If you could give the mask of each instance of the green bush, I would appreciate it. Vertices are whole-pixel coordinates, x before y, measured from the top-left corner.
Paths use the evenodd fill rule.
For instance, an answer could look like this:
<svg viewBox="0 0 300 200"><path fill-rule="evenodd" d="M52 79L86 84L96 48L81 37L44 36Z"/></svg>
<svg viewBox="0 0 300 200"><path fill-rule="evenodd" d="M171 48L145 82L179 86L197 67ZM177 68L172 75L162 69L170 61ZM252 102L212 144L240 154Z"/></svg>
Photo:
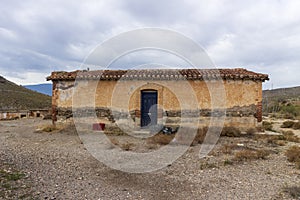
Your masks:
<svg viewBox="0 0 300 200"><path fill-rule="evenodd" d="M300 107L296 105L290 104L286 105L281 106L280 111L283 114L285 114L290 117L295 117L300 115Z"/></svg>

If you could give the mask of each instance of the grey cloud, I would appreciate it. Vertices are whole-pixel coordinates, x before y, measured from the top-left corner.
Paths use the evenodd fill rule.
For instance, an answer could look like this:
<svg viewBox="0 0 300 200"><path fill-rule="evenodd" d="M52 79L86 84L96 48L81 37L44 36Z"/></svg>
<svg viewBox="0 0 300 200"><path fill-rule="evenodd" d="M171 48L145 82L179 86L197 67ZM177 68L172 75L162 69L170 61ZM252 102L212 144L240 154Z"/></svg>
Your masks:
<svg viewBox="0 0 300 200"><path fill-rule="evenodd" d="M218 66L223 67L244 67L270 74L274 85L281 86L287 86L300 85L297 77L300 73L299 67L300 61L298 54L300 50L300 14L298 10L300 2L296 0L286 1L232 1L226 0L214 1L180 0L152 1L142 1L136 0L120 1L116 0L106 1L36 1L31 0L25 1L12 0L2 4L0 8L0 69L2 74L9 74L14 77L13 71L28 71L49 73L53 70L71 70L76 69L87 55L100 43L117 34L137 28L153 26L175 30L188 36L204 47ZM180 62L164 53L161 57L151 54L134 55L121 59L117 64L124 66L137 65L152 61L166 64ZM282 76L282 70L286 66L290 77Z"/></svg>

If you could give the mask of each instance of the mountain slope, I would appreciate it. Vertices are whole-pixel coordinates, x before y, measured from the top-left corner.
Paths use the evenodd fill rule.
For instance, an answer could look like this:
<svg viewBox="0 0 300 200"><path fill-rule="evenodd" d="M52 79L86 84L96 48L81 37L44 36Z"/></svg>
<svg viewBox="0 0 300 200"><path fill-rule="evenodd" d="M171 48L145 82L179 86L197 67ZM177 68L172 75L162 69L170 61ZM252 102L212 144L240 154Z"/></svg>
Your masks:
<svg viewBox="0 0 300 200"><path fill-rule="evenodd" d="M289 119L294 119L299 117L300 115L300 87L295 87L291 88L284 88L271 90L267 90L263 91L263 111L266 116L269 113L276 113L281 115L279 116Z"/></svg>
<svg viewBox="0 0 300 200"><path fill-rule="evenodd" d="M25 89L26 88L40 93L51 96L52 94L52 84L47 83L45 84L29 85L24 85Z"/></svg>
<svg viewBox="0 0 300 200"><path fill-rule="evenodd" d="M15 83L11 82L0 76L0 110L10 110L31 109L42 109L47 108L47 109L51 107L51 97L47 95L42 94L25 88L21 86L16 85Z"/></svg>
<svg viewBox="0 0 300 200"><path fill-rule="evenodd" d="M299 87L285 88L276 89L272 90L264 90L263 92L263 96L266 100L266 98L271 99L277 100L279 99L286 100L295 99L299 99L300 97L300 85Z"/></svg>

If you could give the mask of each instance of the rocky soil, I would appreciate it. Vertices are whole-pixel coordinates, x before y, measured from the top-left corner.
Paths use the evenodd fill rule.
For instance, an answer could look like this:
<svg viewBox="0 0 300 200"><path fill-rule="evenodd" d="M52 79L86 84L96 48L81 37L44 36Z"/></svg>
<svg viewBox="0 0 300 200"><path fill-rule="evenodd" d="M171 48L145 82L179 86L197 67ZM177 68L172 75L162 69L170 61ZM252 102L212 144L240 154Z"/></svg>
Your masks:
<svg viewBox="0 0 300 200"><path fill-rule="evenodd" d="M203 159L199 159L200 144L192 147L181 157L169 166L155 172L138 174L124 172L111 169L92 157L80 140L74 128L70 127L61 131L47 132L35 131L39 127L51 122L34 119L24 119L14 121L0 121L0 170L1 174L0 179L1 188L0 193L0 199L136 199L296 199L300 197L289 192L289 188L299 189L300 183L300 170L296 168L294 164L288 162L284 154L287 145L283 146L273 145L249 137L233 138L222 137L210 156ZM272 153L265 159L247 160L238 162L233 160L234 154L223 154L224 144L238 144L242 147L264 149ZM5 175L9 173L25 174L15 180L6 180L15 187L5 187ZM130 140L129 136L126 140Z"/></svg>

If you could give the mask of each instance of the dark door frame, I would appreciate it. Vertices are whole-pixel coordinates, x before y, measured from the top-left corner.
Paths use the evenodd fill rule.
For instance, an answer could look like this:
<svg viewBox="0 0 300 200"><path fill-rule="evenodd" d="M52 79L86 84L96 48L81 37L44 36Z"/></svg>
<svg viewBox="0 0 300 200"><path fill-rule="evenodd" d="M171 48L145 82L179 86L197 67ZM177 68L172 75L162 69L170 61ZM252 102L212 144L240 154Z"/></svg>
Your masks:
<svg viewBox="0 0 300 200"><path fill-rule="evenodd" d="M141 106L140 104L141 110L141 127L147 128L148 127L152 125L156 125L157 123L157 115L158 111L157 110L158 98L158 94L157 90L141 90ZM156 105L154 108L153 105Z"/></svg>

